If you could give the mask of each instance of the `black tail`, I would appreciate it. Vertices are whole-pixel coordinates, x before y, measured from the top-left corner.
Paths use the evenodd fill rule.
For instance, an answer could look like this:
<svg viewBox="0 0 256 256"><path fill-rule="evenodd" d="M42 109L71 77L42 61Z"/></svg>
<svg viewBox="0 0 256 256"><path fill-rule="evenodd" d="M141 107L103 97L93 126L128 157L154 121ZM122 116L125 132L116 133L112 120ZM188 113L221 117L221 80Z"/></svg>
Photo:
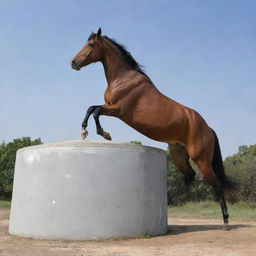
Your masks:
<svg viewBox="0 0 256 256"><path fill-rule="evenodd" d="M214 156L213 154L212 166L214 171L216 175L219 179L221 183L223 189L228 191L233 189L234 185L226 176L224 169L222 157L219 143L218 138L214 130L212 130L213 133L215 137Z"/></svg>

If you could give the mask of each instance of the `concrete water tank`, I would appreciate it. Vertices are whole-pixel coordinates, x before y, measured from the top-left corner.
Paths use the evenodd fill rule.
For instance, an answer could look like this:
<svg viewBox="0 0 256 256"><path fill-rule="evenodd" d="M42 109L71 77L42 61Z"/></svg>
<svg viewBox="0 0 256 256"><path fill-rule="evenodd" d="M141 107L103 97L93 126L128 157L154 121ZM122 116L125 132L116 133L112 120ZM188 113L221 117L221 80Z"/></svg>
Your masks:
<svg viewBox="0 0 256 256"><path fill-rule="evenodd" d="M10 234L27 237L46 239L86 240L126 237L137 237L144 234L155 236L165 234L167 230L167 191L166 168L166 156L164 151L156 148L124 143L85 141L69 141L22 148L17 153L9 230Z"/></svg>

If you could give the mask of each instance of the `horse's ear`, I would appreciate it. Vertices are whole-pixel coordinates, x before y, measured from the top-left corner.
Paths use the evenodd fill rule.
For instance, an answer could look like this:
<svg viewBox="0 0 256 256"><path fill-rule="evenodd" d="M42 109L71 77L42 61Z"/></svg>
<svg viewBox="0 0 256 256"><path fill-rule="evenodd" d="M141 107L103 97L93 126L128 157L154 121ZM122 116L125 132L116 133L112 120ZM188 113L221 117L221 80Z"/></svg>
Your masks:
<svg viewBox="0 0 256 256"><path fill-rule="evenodd" d="M101 36L101 28L99 28L97 32L96 37L98 40Z"/></svg>

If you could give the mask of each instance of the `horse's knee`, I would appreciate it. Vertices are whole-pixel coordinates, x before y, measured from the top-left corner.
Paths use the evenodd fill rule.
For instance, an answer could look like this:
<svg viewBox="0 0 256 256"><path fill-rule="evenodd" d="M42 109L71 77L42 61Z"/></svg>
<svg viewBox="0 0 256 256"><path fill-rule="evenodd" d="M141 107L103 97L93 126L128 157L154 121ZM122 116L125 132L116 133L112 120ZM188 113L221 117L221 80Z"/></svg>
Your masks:
<svg viewBox="0 0 256 256"><path fill-rule="evenodd" d="M91 115L97 107L98 106L90 106L87 110L86 115L82 123L82 128L86 129L86 128L88 124L87 125L88 121L88 120Z"/></svg>

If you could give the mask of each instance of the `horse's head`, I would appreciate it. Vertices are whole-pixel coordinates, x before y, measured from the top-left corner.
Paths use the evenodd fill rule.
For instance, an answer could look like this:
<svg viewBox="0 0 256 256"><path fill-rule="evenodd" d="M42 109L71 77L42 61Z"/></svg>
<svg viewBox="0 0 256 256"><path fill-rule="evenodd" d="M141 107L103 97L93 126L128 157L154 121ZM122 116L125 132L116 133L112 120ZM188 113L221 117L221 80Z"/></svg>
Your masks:
<svg viewBox="0 0 256 256"><path fill-rule="evenodd" d="M102 49L101 44L102 46L101 28L100 27L98 31L95 35L95 33L92 33L88 39L88 40L84 46L72 60L71 63L72 68L78 71L82 68L81 67L85 66L93 62L96 62L101 60L102 56Z"/></svg>

